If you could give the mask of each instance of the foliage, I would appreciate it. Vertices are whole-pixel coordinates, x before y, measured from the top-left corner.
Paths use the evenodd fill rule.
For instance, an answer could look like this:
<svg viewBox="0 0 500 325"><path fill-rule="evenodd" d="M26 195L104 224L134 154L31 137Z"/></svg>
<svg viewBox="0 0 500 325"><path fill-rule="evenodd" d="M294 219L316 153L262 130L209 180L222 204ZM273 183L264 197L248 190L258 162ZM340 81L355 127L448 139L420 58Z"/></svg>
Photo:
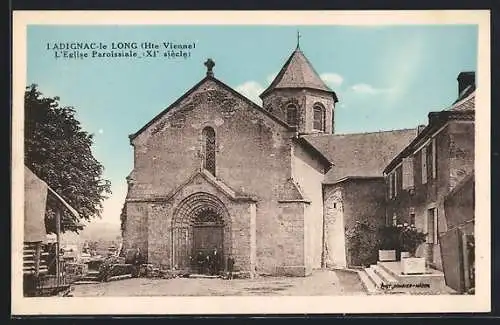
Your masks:
<svg viewBox="0 0 500 325"><path fill-rule="evenodd" d="M378 245L380 250L397 250L399 246L399 229L395 226L383 226L378 229Z"/></svg>
<svg viewBox="0 0 500 325"><path fill-rule="evenodd" d="M405 223L394 225L381 227L378 232L379 249L386 250L395 250L399 252L409 252L413 257L418 246L426 241L426 234L418 230L415 226Z"/></svg>
<svg viewBox="0 0 500 325"><path fill-rule="evenodd" d="M409 252L411 256L415 256L416 249L420 245L426 241L426 234L420 231L413 225L409 225L405 223L405 224L397 226L399 230L400 246L401 251Z"/></svg>
<svg viewBox="0 0 500 325"><path fill-rule="evenodd" d="M367 218L362 222L358 222L346 232L346 237L348 242L349 254L351 257L351 263L349 264L360 266L365 266L376 263L378 256L378 240L377 227L367 220L371 218Z"/></svg>
<svg viewBox="0 0 500 325"><path fill-rule="evenodd" d="M84 228L79 221L86 220L101 216L102 208L102 201L106 198L106 194L111 194L110 182L102 177L104 168L95 158L91 151L93 136L82 129L80 123L75 117L75 111L73 107L59 107L59 98L44 97L35 84L26 87L25 95L25 127L24 134L25 156L25 165L43 180L76 210L80 216L80 220L76 220L66 208L62 210L62 220L73 220L73 222L62 222L61 231L78 231ZM48 233L55 232L55 214L57 202L49 199L47 203L46 226Z"/></svg>

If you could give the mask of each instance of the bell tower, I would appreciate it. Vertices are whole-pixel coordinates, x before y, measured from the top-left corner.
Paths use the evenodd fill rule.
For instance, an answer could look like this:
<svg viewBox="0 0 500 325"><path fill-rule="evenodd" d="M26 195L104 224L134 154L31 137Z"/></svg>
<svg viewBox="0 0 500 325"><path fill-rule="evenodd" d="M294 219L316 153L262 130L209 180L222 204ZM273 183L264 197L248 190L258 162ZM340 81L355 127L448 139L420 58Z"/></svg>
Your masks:
<svg viewBox="0 0 500 325"><path fill-rule="evenodd" d="M296 126L299 133L304 134L333 134L335 129L334 124L334 116L335 106L338 101L336 93L327 86L321 79L300 48L300 34L298 34L296 48L285 63L276 77L260 96L263 103L263 108L287 123L292 126Z"/></svg>

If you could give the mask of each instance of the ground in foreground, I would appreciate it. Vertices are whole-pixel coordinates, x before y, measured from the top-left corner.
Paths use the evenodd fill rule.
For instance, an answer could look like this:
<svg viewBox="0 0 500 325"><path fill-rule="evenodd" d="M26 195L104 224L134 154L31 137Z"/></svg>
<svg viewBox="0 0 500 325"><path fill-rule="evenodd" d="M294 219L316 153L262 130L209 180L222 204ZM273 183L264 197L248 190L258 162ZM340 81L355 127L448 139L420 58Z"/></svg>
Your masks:
<svg viewBox="0 0 500 325"><path fill-rule="evenodd" d="M104 283L75 285L72 293L73 297L96 296L267 296L271 295L294 296L316 296L321 295L325 296L344 295L366 295L365 291L357 274L353 272L343 271L317 270L309 277L261 277L253 279L245 279L225 280L221 279L187 278L161 279L141 278L129 279Z"/></svg>

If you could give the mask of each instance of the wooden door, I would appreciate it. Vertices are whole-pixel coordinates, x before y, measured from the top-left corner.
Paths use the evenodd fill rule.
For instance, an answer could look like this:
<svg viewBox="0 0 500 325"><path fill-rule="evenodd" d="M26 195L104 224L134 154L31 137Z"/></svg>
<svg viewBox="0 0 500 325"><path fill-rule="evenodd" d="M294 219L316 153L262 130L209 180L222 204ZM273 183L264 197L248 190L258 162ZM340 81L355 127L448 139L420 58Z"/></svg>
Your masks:
<svg viewBox="0 0 500 325"><path fill-rule="evenodd" d="M193 239L194 243L193 248L193 256L195 256L201 251L204 255L212 252L215 247L219 253L223 251L223 228L220 226L195 226L193 230Z"/></svg>

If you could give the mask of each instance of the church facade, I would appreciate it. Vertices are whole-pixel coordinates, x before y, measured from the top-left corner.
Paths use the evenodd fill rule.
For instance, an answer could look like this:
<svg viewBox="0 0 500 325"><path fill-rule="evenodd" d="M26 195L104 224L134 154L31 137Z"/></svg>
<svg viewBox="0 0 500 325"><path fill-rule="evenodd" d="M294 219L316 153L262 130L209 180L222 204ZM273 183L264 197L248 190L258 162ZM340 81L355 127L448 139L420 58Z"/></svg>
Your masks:
<svg viewBox="0 0 500 325"><path fill-rule="evenodd" d="M258 274L306 276L314 269L329 266L347 267L353 263L346 232L358 219L369 218L383 223L385 219L383 167L416 136L416 129L346 135L336 135L334 113L338 97L320 78L302 51L297 46L274 80L261 95L263 106L259 106L216 78L213 73L214 61L206 61L207 75L172 104L129 138L134 150L134 167L128 178L128 192L122 214L123 248L140 248L145 254L149 263L160 265L168 269L194 270L193 257L217 248L224 258L234 257L236 269L250 276Z"/></svg>

